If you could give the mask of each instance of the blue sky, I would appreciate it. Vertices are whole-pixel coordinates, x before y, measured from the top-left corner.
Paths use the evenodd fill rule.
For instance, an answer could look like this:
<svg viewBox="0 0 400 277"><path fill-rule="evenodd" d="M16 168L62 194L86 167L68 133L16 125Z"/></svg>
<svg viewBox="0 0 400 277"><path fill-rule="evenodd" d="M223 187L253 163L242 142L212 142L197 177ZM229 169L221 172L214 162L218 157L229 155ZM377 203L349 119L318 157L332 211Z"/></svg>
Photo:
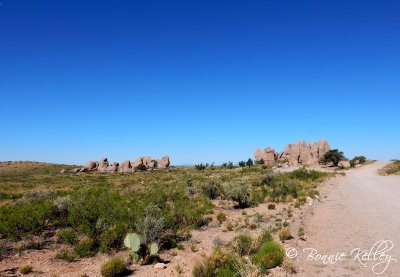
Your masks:
<svg viewBox="0 0 400 277"><path fill-rule="evenodd" d="M359 153L375 159L400 158L400 17L400 3L396 1L175 1L38 1L0 0L0 113L1 119L0 160L30 160L80 164L107 155L112 162L147 155L157 158L168 153L173 164L191 164L201 162L239 161L253 156L253 149L271 146L280 151L287 144L303 139L308 141L326 138L333 148L340 148L349 158Z"/></svg>

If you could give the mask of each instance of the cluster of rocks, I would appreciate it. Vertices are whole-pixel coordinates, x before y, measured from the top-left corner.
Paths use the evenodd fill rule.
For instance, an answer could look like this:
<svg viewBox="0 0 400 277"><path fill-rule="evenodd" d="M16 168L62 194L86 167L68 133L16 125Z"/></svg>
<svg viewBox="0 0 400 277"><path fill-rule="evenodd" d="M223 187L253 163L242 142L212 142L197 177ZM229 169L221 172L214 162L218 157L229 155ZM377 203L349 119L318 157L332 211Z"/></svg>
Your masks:
<svg viewBox="0 0 400 277"><path fill-rule="evenodd" d="M330 150L329 143L325 140L321 140L317 143L313 142L313 141L308 144L303 140L298 143L292 144L287 144L285 148L282 152L276 153L274 149L270 147L266 147L264 150L255 149L254 153L256 161L261 162L259 161L263 160L265 164L271 165L275 165L277 164L290 166L307 165L314 165L319 164L320 159Z"/></svg>
<svg viewBox="0 0 400 277"><path fill-rule="evenodd" d="M140 157L134 161L126 160L121 163L114 162L110 164L107 157L101 158L98 162L92 161L87 162L86 166L81 168L76 168L71 171L74 172L84 172L93 171L113 173L116 172L122 173L126 173L135 172L139 170L150 170L165 169L170 166L170 160L168 156L165 156L160 159L156 160L151 159L148 155L144 157Z"/></svg>

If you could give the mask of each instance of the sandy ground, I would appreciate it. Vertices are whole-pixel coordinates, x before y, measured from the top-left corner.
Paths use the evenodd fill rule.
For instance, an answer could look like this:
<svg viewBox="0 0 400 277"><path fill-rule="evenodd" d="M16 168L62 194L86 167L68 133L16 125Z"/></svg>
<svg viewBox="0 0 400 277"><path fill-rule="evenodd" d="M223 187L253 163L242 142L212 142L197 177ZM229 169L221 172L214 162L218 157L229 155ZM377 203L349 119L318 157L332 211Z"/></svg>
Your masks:
<svg viewBox="0 0 400 277"><path fill-rule="evenodd" d="M322 200L309 215L303 218L307 239L304 243L300 241L294 246L297 252L296 265L300 268L298 276L400 276L400 176L381 176L377 174L377 170L384 166L385 162L376 162L376 163L348 171L345 177L335 178L321 189ZM326 255L335 255L337 259L330 259L321 257L317 258L317 254ZM381 240L382 243L374 245Z"/></svg>

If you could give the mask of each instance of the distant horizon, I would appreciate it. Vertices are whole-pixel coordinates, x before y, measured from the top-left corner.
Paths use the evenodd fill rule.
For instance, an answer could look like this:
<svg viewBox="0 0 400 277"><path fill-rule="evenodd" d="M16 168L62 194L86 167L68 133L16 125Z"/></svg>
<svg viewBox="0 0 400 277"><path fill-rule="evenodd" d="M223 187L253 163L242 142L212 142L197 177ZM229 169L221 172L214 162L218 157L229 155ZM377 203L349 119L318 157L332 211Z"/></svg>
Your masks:
<svg viewBox="0 0 400 277"><path fill-rule="evenodd" d="M304 141L327 139L331 147L341 150L349 159L359 154L375 160L400 159L400 130L398 122L400 115L400 3L396 1L250 1L113 1L50 1L2 0L0 7L1 40L0 51L0 127L4 134L0 138L0 160L27 160L69 164L80 164L106 156L112 161L121 161L147 155L156 158L169 154L172 164L183 164L236 162L252 158L254 149L270 146L280 152L286 144Z"/></svg>

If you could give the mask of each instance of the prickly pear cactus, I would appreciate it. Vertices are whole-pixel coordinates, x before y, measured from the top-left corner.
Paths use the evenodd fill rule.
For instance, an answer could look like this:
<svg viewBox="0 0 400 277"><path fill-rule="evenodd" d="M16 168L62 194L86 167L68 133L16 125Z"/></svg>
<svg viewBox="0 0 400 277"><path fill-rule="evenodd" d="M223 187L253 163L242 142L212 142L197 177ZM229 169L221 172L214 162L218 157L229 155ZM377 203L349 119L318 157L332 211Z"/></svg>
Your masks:
<svg viewBox="0 0 400 277"><path fill-rule="evenodd" d="M135 233L128 233L125 238L124 241L124 245L128 248L132 250L130 251L137 252L140 248L141 243L142 245L142 240L141 236Z"/></svg>
<svg viewBox="0 0 400 277"><path fill-rule="evenodd" d="M151 243L148 247L150 251L150 255L152 256L157 255L159 247L158 249L158 247L157 243Z"/></svg>

